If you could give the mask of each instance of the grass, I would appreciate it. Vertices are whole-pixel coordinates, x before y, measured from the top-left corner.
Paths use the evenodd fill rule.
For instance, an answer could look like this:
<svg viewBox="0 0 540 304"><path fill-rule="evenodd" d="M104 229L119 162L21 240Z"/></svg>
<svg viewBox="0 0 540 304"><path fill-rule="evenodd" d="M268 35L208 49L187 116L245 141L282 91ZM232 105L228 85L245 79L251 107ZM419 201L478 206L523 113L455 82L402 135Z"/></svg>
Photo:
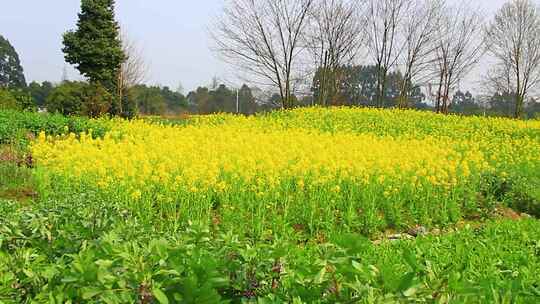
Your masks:
<svg viewBox="0 0 540 304"><path fill-rule="evenodd" d="M47 117L20 116L19 131L10 133L0 161L0 184L0 303L419 303L536 303L540 298L540 223L538 217L540 178L540 124L497 119L445 117L426 113L351 109L311 109L280 112L250 118L225 115L192 118L170 124L157 119L127 122L115 120L89 121L83 125L111 131L89 135L44 128L45 133L28 140L28 120L38 119L46 127ZM425 231L413 237L406 232L415 227Z"/></svg>

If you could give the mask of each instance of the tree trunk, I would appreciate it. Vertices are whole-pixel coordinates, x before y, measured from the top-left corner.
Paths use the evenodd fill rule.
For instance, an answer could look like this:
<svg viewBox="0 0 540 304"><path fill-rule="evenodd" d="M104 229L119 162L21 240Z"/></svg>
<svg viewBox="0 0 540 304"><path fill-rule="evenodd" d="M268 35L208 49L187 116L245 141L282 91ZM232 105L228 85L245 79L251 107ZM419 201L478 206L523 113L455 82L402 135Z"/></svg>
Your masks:
<svg viewBox="0 0 540 304"><path fill-rule="evenodd" d="M408 75L403 82L400 89L400 94L398 102L398 107L401 109L409 108L408 107L409 87L409 79Z"/></svg>
<svg viewBox="0 0 540 304"><path fill-rule="evenodd" d="M382 67L379 63L379 65L377 69L377 83L376 102L376 106L378 107L382 107L383 92L384 88L383 87Z"/></svg>
<svg viewBox="0 0 540 304"><path fill-rule="evenodd" d="M516 93L515 100L515 112L514 114L516 119L522 118L521 117L523 113L524 102L524 98L520 93Z"/></svg>
<svg viewBox="0 0 540 304"><path fill-rule="evenodd" d="M441 112L441 107L442 91L443 85L444 75L445 74L441 73L439 81L439 86L437 92L436 108L436 112L439 113Z"/></svg>

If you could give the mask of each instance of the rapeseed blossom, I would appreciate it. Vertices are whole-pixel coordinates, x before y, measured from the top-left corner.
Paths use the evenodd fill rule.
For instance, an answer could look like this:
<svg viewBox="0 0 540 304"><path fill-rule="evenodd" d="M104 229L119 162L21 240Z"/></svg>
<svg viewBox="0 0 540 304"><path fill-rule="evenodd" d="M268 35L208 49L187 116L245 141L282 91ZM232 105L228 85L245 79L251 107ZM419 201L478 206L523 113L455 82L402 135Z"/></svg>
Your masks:
<svg viewBox="0 0 540 304"><path fill-rule="evenodd" d="M540 123L515 121L503 119L465 118L410 111L337 108L332 110L315 108L278 112L258 117L243 117L222 114L193 118L190 124L179 126L151 123L141 120L115 122L115 127L102 138L94 138L89 134L71 134L55 138L40 135L31 148L40 170L40 178L75 185L95 186L106 193L126 193L116 198L129 207L136 201L148 202L154 208L171 208L170 215L176 220L190 216L206 217L219 204L234 206L245 205L245 216L250 216L260 201L279 212L276 216L291 216L295 212L309 212L310 225L317 216L335 216L332 210L340 209L338 221L343 221L345 211L350 225L366 214L366 209L381 209L387 221L399 221L399 216L392 213L404 204L409 204L409 216L417 221L426 216L416 209L419 203L434 205L429 210L438 210L443 203L449 211L466 200L485 174L500 174L505 178L518 168L540 168ZM368 220L382 221L375 215ZM335 201L335 207L326 206Z"/></svg>

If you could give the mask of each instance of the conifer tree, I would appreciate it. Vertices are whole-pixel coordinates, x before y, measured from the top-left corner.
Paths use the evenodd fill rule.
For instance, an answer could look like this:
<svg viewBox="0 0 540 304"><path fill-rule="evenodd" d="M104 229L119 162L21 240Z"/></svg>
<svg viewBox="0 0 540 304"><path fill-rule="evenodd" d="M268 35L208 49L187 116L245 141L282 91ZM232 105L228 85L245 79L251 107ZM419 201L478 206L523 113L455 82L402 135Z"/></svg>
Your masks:
<svg viewBox="0 0 540 304"><path fill-rule="evenodd" d="M65 59L69 64L74 64L81 74L85 76L94 85L100 85L107 89L107 91L114 97L117 87L117 77L122 63L125 59L119 32L119 26L115 18L114 6L115 0L81 0L81 11L78 16L77 29L65 33L63 37ZM109 112L113 115L118 115L121 111L120 101L116 98L112 98Z"/></svg>

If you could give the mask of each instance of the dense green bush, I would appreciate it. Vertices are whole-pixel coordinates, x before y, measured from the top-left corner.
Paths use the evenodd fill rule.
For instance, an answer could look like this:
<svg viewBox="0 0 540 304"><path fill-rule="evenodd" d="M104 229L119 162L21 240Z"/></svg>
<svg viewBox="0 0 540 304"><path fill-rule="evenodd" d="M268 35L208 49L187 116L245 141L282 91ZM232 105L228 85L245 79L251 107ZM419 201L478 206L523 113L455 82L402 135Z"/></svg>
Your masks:
<svg viewBox="0 0 540 304"><path fill-rule="evenodd" d="M28 110L32 111L36 110L34 99L30 93L23 89L0 89L0 110L12 109L13 110Z"/></svg>
<svg viewBox="0 0 540 304"><path fill-rule="evenodd" d="M73 82L67 81L54 88L48 97L45 104L47 109L50 113L59 113L65 115L81 115L91 117L99 117L105 115L110 109L111 105L113 102L113 97L102 85L96 84L91 84L84 82Z"/></svg>
<svg viewBox="0 0 540 304"><path fill-rule="evenodd" d="M504 198L507 203L516 210L527 213L540 219L540 177L529 175L527 176L521 176L508 182L508 189L504 194Z"/></svg>
<svg viewBox="0 0 540 304"><path fill-rule="evenodd" d="M501 202L517 211L525 213L540 219L540 177L536 176L539 169L522 164L519 174L515 173L511 175L506 174L505 176L495 175L486 176L484 180L483 191L482 195L491 197L486 197L486 201L491 202L496 204Z"/></svg>
<svg viewBox="0 0 540 304"><path fill-rule="evenodd" d="M20 109L20 107L17 100L9 90L1 89L0 90L0 110L12 109L16 110Z"/></svg>
<svg viewBox="0 0 540 304"><path fill-rule="evenodd" d="M36 106L33 98L31 94L25 89L13 89L12 88L11 93L17 101L18 108L23 110L30 111L34 111L36 110Z"/></svg>
<svg viewBox="0 0 540 304"><path fill-rule="evenodd" d="M101 116L107 113L111 106L113 97L102 85L96 84L90 84L86 86L82 103L81 114L87 116L96 118Z"/></svg>
<svg viewBox="0 0 540 304"><path fill-rule="evenodd" d="M73 82L67 81L54 88L46 100L45 105L48 111L52 113L59 113L65 115L72 115L81 114L84 100L84 94L87 84L83 82Z"/></svg>

